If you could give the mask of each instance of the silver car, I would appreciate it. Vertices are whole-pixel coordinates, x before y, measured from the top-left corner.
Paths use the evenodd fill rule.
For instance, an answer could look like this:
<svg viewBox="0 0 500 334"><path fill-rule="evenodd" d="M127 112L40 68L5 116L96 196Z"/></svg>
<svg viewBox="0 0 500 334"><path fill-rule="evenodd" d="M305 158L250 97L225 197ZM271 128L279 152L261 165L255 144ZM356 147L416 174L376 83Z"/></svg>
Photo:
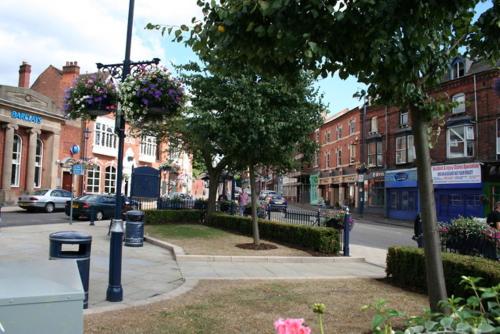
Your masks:
<svg viewBox="0 0 500 334"><path fill-rule="evenodd" d="M40 189L42 190L37 190L30 194L21 195L18 199L18 206L29 211L42 210L48 213L52 212L56 209L64 209L66 202L71 199L72 195L71 192L61 189Z"/></svg>

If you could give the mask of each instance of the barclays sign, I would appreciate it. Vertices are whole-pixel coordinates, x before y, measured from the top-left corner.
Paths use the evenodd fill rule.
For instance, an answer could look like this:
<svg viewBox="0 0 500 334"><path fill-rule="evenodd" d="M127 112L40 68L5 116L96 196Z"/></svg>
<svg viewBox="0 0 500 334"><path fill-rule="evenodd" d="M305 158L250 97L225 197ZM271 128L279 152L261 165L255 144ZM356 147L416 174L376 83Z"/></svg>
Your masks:
<svg viewBox="0 0 500 334"><path fill-rule="evenodd" d="M37 115L30 114L28 113L15 111L11 111L11 118L16 119L22 120L28 122L37 124L41 124L42 120L42 117Z"/></svg>

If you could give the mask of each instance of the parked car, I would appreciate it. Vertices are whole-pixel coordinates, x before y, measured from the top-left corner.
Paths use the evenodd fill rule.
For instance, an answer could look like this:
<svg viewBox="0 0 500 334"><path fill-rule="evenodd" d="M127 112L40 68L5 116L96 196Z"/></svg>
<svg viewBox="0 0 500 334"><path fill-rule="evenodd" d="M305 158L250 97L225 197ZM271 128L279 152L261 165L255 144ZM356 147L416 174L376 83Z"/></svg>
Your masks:
<svg viewBox="0 0 500 334"><path fill-rule="evenodd" d="M179 192L172 192L168 194L167 193L167 198L170 199L177 199L188 200L192 200L192 196L188 194Z"/></svg>
<svg viewBox="0 0 500 334"><path fill-rule="evenodd" d="M97 221L105 219L113 218L116 205L116 197L112 195L84 195L73 200L73 218L78 219L82 217L89 219L91 218L91 213L94 212L94 219ZM128 210L134 210L138 208L138 203L124 196L122 203L122 217ZM70 214L70 206L71 202L67 200L65 207L65 212L68 217Z"/></svg>
<svg viewBox="0 0 500 334"><path fill-rule="evenodd" d="M259 194L259 200L261 201L265 200L267 196L272 195L276 195L278 194L274 191L270 190L262 190Z"/></svg>
<svg viewBox="0 0 500 334"><path fill-rule="evenodd" d="M72 193L68 191L61 189L42 189L34 191L32 194L21 195L18 199L18 206L29 211L43 210L48 213L50 213L57 209L64 209L66 202L71 199Z"/></svg>
<svg viewBox="0 0 500 334"><path fill-rule="evenodd" d="M268 206L271 211L281 211L286 212L287 208L287 201L282 195L276 194L271 194L273 195L269 195L266 197L266 201Z"/></svg>

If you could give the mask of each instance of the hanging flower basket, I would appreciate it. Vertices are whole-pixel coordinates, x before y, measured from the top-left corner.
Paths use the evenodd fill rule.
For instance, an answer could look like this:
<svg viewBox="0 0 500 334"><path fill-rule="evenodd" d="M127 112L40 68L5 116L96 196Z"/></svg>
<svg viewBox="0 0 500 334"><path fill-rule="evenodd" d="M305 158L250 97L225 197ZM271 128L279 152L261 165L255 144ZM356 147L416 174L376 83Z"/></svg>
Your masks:
<svg viewBox="0 0 500 334"><path fill-rule="evenodd" d="M94 119L98 116L105 115L110 113L116 111L118 102L118 92L116 87L109 76L107 79L103 73L88 75L82 75L75 81L73 86L65 92L65 98L64 109L68 118L73 119L81 118L86 119Z"/></svg>
<svg viewBox="0 0 500 334"><path fill-rule="evenodd" d="M172 77L163 67L156 66L150 67L143 67L127 77L121 85L120 92L122 107L125 117L130 124L137 127L144 125L164 122L179 112L185 101L185 94L181 82L177 79Z"/></svg>

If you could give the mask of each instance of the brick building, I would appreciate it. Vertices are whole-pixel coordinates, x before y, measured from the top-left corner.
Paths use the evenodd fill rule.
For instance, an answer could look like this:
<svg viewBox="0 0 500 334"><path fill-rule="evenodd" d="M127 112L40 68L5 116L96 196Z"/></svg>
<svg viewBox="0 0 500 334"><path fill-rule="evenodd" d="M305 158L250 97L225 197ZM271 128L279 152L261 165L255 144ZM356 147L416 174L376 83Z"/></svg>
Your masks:
<svg viewBox="0 0 500 334"><path fill-rule="evenodd" d="M0 203L14 204L20 194L33 191L38 188L59 187L69 190L73 181L73 188L76 194L86 193L115 193L115 189L117 145L118 141L114 131L114 118L110 116L102 116L93 121L69 120L64 117L63 107L65 91L81 73L77 62L69 62L60 70L51 65L41 73L30 88L31 65L23 62L19 71L19 87L0 86L0 121L1 125L0 138L0 180L2 180L0 191ZM122 191L126 194L130 194L130 176L134 167L147 166L158 168L161 164L166 162L176 167L173 172L161 171L161 193L165 194L170 191L190 192L192 180L191 157L187 154L174 148L168 147L168 143L157 143L155 137L145 137L139 138L127 136L125 140L124 153L124 183ZM71 175L67 160L84 158L93 160L96 164L95 168L86 171L86 175L75 177ZM70 150L73 145L78 145L81 149L78 154L71 154Z"/></svg>

